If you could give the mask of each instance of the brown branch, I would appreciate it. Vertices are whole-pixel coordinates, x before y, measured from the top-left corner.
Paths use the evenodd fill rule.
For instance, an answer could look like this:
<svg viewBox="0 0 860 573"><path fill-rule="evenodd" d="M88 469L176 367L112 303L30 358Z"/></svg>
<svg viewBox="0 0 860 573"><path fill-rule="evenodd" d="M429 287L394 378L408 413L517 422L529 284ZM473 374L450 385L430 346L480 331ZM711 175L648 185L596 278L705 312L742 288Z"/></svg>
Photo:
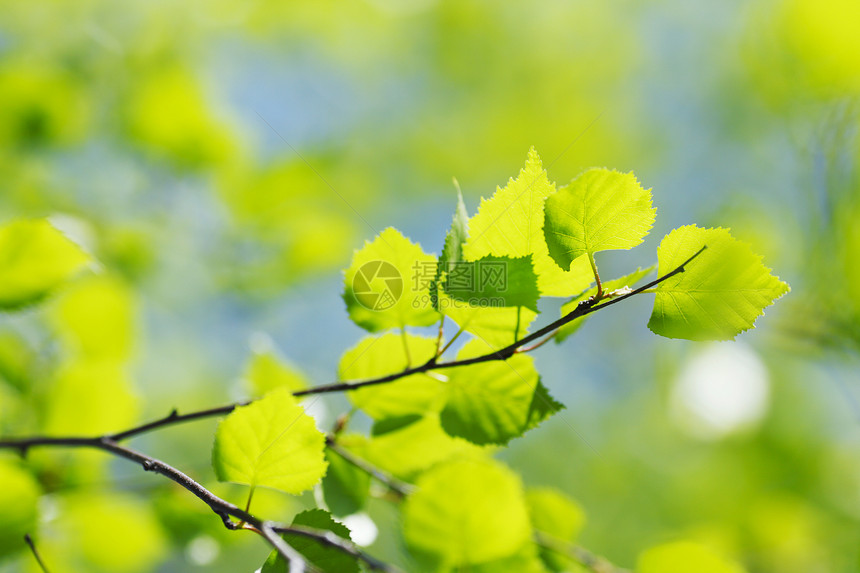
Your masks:
<svg viewBox="0 0 860 573"><path fill-rule="evenodd" d="M319 569L307 561L278 535L277 532L293 532L308 537L312 537L320 542L340 550L364 562L371 570L394 572L394 568L362 552L352 543L336 536L330 532L306 528L294 531L294 527L262 519L217 496L192 478L171 465L133 449L120 445L111 436L91 438L43 438L0 440L0 449L15 449L24 454L31 448L48 446L61 447L80 447L98 449L142 465L143 470L161 475L173 481L200 499L216 514L221 518L227 528L236 530L241 526L230 518L236 519L261 535L290 565L290 571L319 573ZM178 418L167 416L173 420Z"/></svg>

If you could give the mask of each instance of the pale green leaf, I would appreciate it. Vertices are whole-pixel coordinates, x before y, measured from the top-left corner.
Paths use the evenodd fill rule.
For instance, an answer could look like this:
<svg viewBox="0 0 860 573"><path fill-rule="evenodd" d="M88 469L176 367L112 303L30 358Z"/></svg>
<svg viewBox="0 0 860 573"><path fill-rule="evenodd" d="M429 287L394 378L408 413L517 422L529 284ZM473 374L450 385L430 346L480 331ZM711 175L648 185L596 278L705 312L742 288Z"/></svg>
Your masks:
<svg viewBox="0 0 860 573"><path fill-rule="evenodd" d="M338 371L340 380L361 380L399 372L408 366L424 364L436 354L436 338L388 332L380 336L370 336L363 339L359 344L345 352L340 361ZM347 394L351 402L370 416L377 419L423 413L439 409L443 400L441 383L438 378L428 374L414 374L389 383L369 386L352 391ZM407 345L409 350L407 359Z"/></svg>
<svg viewBox="0 0 860 573"><path fill-rule="evenodd" d="M410 481L420 472L439 462L458 456L479 454L483 449L467 441L448 435L441 427L438 414L430 414L411 423L375 436L367 442L363 449L352 448L358 456L406 481Z"/></svg>
<svg viewBox="0 0 860 573"><path fill-rule="evenodd" d="M468 215L459 186L457 190L458 200L451 226L447 233L441 254L439 258L436 272L433 283L430 288L433 305L439 311L437 294L442 269L448 269L449 264L460 262L464 260L462 250L468 235Z"/></svg>
<svg viewBox="0 0 860 573"><path fill-rule="evenodd" d="M24 550L23 538L26 533L33 534L36 527L37 515L37 504L40 493L38 483L29 473L10 461L0 460L0 505L3 509L3 516L0 520L0 557L13 552Z"/></svg>
<svg viewBox="0 0 860 573"><path fill-rule="evenodd" d="M266 351L253 353L246 367L242 378L249 386L254 396L261 396L278 387L284 387L291 391L302 390L308 386L305 376L292 364L285 360L272 350L264 350Z"/></svg>
<svg viewBox="0 0 860 573"><path fill-rule="evenodd" d="M703 247L708 246L700 255L686 266L685 271L667 279L658 285L654 307L648 326L655 333L666 337L696 340L722 340L734 338L737 334L753 327L756 319L775 300L791 289L763 265L761 257L753 253L748 245L733 238L726 228L706 229L690 225L676 229L664 238L658 250L658 271L661 276L672 271Z"/></svg>
<svg viewBox="0 0 860 573"><path fill-rule="evenodd" d="M430 294L430 286L435 276L437 267L436 258L423 252L420 246L411 242L394 228L387 228L375 239L354 254L350 267L345 272L345 286L344 297L350 317L355 323L371 332L408 326L425 326L433 324L440 318L433 306Z"/></svg>
<svg viewBox="0 0 860 573"><path fill-rule="evenodd" d="M557 405L540 386L539 376L534 366L532 357L522 354L517 354L507 360L482 363L454 368L447 371L449 377L446 403L440 415L442 425L446 432L453 436L461 437L477 444L505 444L511 439L519 436L556 410ZM472 340L458 353L458 359L465 359L485 354L491 350L482 341ZM535 404L535 399L542 400L547 404Z"/></svg>
<svg viewBox="0 0 860 573"><path fill-rule="evenodd" d="M518 257L531 255L541 294L548 296L570 296L587 288L593 277L588 261L577 262L565 273L550 257L543 231L544 219L544 205L546 198L555 192L555 185L549 181L537 153L531 148L524 168L520 171L517 179L511 179L504 189L498 188L492 198L482 200L477 214L469 220L469 236L463 250L466 260L474 261L488 255Z"/></svg>
<svg viewBox="0 0 860 573"><path fill-rule="evenodd" d="M603 291L608 294L620 289L627 287L632 287L655 269L656 265L643 269L639 268L634 272L622 277L608 281L603 282ZM568 301L561 306L560 316L563 317L575 310L579 303L597 294L597 288L595 286ZM561 342L574 333L584 324L588 317L585 316L569 322L561 327L555 335L556 342Z"/></svg>
<svg viewBox="0 0 860 573"><path fill-rule="evenodd" d="M625 174L605 169L595 168L584 172L569 184L547 199L544 231L550 256L564 270L570 268L571 263L586 254L590 256L599 251L618 249L629 249L639 245L654 223L656 209L652 208L650 190L643 189L632 173Z"/></svg>
<svg viewBox="0 0 860 573"><path fill-rule="evenodd" d="M494 460L477 458L452 460L435 466L422 475L416 482L417 490L408 497L403 506L403 532L408 547L416 553L429 556L444 566L471 565L515 555L529 540L531 532L522 486L517 476L506 467Z"/></svg>
<svg viewBox="0 0 860 573"><path fill-rule="evenodd" d="M219 480L247 485L253 487L262 486L297 494L309 489L319 482L326 471L326 463L324 459L324 436L316 427L314 421L304 410L286 388L281 387L248 405L238 407L218 424L213 452L213 466Z"/></svg>
<svg viewBox="0 0 860 573"><path fill-rule="evenodd" d="M283 539L294 549L302 555L307 561L326 573L358 573L359 567L356 559L337 549L306 536L286 533L282 535ZM330 531L342 539L350 540L350 530L342 524L335 521L328 512L320 509L311 509L299 513L293 520L291 526L301 526L322 531ZM289 573L289 565L276 551L272 551L262 568L262 573Z"/></svg>
<svg viewBox="0 0 860 573"><path fill-rule="evenodd" d="M680 541L654 547L641 554L637 562L636 573L689 573L693 571L697 573L744 573L744 569L736 563L722 556L705 546L696 543Z"/></svg>
<svg viewBox="0 0 860 573"><path fill-rule="evenodd" d="M69 239L47 221L48 220L16 220L0 226L0 310L10 310L38 302L79 272L90 263L90 257L82 251L80 247Z"/></svg>

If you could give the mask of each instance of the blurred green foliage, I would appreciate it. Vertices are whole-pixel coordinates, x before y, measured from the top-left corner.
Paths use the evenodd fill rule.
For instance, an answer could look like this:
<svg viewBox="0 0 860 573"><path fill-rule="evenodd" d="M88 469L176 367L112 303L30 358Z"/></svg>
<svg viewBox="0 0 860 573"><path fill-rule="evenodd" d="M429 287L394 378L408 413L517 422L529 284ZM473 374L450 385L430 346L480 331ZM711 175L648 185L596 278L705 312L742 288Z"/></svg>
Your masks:
<svg viewBox="0 0 860 573"><path fill-rule="evenodd" d="M660 197L666 228L682 221L730 226L790 280L795 290L773 322L748 339L770 372L770 405L754 427L707 441L685 432L672 415L673 384L698 347L659 342L612 319L537 355L544 381L569 409L513 446L504 459L529 486L551 486L577 500L589 519L581 534L576 506L537 519L623 565L667 572L660 549L692 538L680 550L715 556L713 571L735 571L735 560L752 573L853 572L860 568L860 453L856 375L860 350L860 5L854 0L539 2L519 4L473 0L249 1L0 1L0 223L19 226L44 216L82 248L55 249L52 226L25 248L53 252L61 277L33 267L28 285L0 280L0 308L45 296L44 305L0 316L0 435L109 433L176 408L208 407L277 387L335 378L339 353L359 341L336 294L353 250L386 226L443 229L453 200L449 177L458 176L470 207L512 174L531 144L564 182L594 164L635 171ZM232 534L185 492L94 452L31 451L25 467L11 453L0 458L0 571L36 570L21 537L31 531L53 571L236 571L264 561L267 549L250 537ZM400 428L378 428L373 440L351 435L350 449L407 480L455 451L468 457L477 447L445 433L436 414ZM207 450L215 426L204 424L146 438L146 445L236 503L244 499L244 490L214 483ZM369 505L381 533L372 550L381 557L408 564L390 510ZM310 502L261 491L254 496L256 511L287 521ZM296 367L266 352L246 352L248 338L265 329ZM543 495L510 502L517 507L566 506ZM465 550L443 536L436 539L447 552ZM15 242L0 232L0 259ZM335 398L324 403L335 412L350 407ZM487 467L504 486L507 469ZM508 565L526 570L532 554ZM493 547L473 547L481 556L493 556ZM98 268L77 274L91 257Z"/></svg>

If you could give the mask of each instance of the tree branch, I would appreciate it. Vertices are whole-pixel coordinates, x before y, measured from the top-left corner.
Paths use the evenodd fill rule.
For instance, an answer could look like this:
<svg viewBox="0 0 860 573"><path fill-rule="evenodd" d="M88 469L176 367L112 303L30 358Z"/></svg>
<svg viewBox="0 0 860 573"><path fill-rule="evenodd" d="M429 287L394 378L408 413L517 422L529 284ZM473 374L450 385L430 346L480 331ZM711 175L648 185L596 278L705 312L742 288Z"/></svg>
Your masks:
<svg viewBox="0 0 860 573"><path fill-rule="evenodd" d="M572 559L593 573L631 573L630 571L616 566L604 558L595 554L584 548L555 538L540 532L535 532L534 538L536 544L543 548L554 552Z"/></svg>
<svg viewBox="0 0 860 573"><path fill-rule="evenodd" d="M708 247L705 245L685 261L670 272L628 293L604 302L593 299L585 299L570 313L502 349L472 358L445 362L437 362L439 356L435 356L423 364L380 377L357 381L332 383L294 392L295 397L354 390L364 387L392 382L411 375L437 370L486 362L508 359L527 345L553 332L562 326L576 319L598 311L634 296L648 291L669 278L683 272L686 266L701 254ZM245 401L209 409L180 414L175 408L165 417L105 437L114 442L118 442L165 427L201 419L226 415L239 406L247 405L251 401ZM54 445L56 438L33 437L11 441L20 444L25 442L30 445L12 446L24 450L31 445L39 445L45 441ZM86 442L92 439L87 437L64 438L72 442L82 441ZM10 446L3 446L5 442L0 441L0 448ZM462 329L455 335L454 339L462 333ZM81 445L67 442L67 445Z"/></svg>
<svg viewBox="0 0 860 573"><path fill-rule="evenodd" d="M133 449L120 445L110 436L91 438L48 438L44 437L4 440L0 441L0 449L14 449L24 454L31 448L48 446L61 447L79 447L99 449L141 465L144 471L152 472L168 478L196 496L218 515L229 529L238 529L239 525L229 518L234 518L248 525L262 536L290 565L290 573L300 573L304 571L315 573L320 573L318 568L307 561L278 535L277 531L288 531L313 538L320 542L338 549L366 563L371 570L392 572L396 569L362 552L352 543L338 537L330 532L304 528L299 531L293 531L293 527L262 519L217 496L192 478L171 465ZM178 416L169 416L161 420L171 419L175 420ZM152 429L152 423L147 425Z"/></svg>

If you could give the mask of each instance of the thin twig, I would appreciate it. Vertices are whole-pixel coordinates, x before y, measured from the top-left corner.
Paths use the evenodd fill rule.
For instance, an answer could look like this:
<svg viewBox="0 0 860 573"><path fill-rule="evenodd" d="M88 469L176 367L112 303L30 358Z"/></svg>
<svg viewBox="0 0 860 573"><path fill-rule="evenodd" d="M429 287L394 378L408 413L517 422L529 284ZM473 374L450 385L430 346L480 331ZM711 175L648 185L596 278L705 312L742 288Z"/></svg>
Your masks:
<svg viewBox="0 0 860 573"><path fill-rule="evenodd" d="M17 449L23 454L33 447L51 446L58 447L79 447L99 449L141 465L144 471L152 472L168 478L196 496L221 518L227 528L238 529L242 527L239 523L251 525L250 529L259 533L290 565L290 572L320 573L318 568L306 561L303 556L288 545L275 531L291 527L286 525L262 519L217 496L192 478L169 464L138 451L121 445L108 436L93 438L52 438L40 437L29 439L0 440L0 449ZM363 553L353 546L349 554L365 562L372 570L383 571L395 571L393 568ZM313 536L321 542L331 545L332 533L308 529L304 532L308 537ZM349 545L346 540L342 540L341 550ZM240 523L233 522L231 518L237 519Z"/></svg>
<svg viewBox="0 0 860 573"><path fill-rule="evenodd" d="M603 557L599 556L584 548L558 539L538 531L534 534L535 543L541 547L572 559L588 570L594 573L631 573L629 570L616 566Z"/></svg>
<svg viewBox="0 0 860 573"><path fill-rule="evenodd" d="M294 392L294 396L299 397L309 395L355 390L362 387L392 382L410 375L448 368L500 360L506 360L515 354L519 349L528 345L555 331L562 326L574 320L620 302L638 294L650 292L652 288L675 275L684 272L686 266L701 254L708 247L705 245L672 271L634 290L610 300L597 301L593 299L584 300L571 312L546 326L504 348L476 357L445 362L437 362L439 356L434 356L426 363L380 377L357 381L332 383ZM175 409L163 418L110 435L105 437L115 443L161 428L195 420L226 415L238 407L248 404L248 400L220 407L180 414ZM25 451L30 446L40 445L44 440L52 444L56 438L32 437L12 440L12 447ZM73 437L65 440L88 442L92 437ZM464 330L461 329L443 349L443 353ZM8 441L0 441L0 448L7 447Z"/></svg>
<svg viewBox="0 0 860 573"><path fill-rule="evenodd" d="M32 538L29 533L24 535L24 539L26 543L29 547L31 551L41 570L45 573L49 573L48 569L41 557L38 551Z"/></svg>
<svg viewBox="0 0 860 573"><path fill-rule="evenodd" d="M379 481L401 496L406 496L414 490L414 486L400 480L382 469L378 468L339 445L334 436L330 435L326 437L326 446L347 462L363 471Z"/></svg>

